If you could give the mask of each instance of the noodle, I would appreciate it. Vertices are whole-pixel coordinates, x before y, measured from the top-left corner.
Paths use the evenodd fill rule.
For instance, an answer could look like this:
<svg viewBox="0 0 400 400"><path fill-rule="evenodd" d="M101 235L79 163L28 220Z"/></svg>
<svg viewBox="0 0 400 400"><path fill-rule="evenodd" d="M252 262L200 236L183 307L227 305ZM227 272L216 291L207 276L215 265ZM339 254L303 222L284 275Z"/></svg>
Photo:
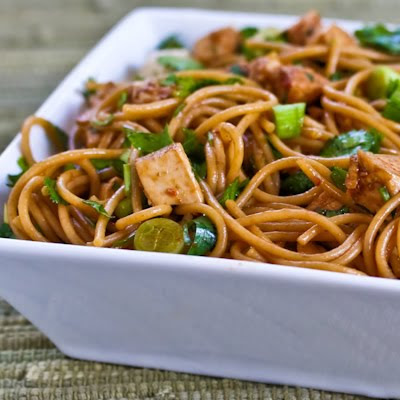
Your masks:
<svg viewBox="0 0 400 400"><path fill-rule="evenodd" d="M248 38L241 37L235 48L229 51L218 41L209 46L222 52L220 57L212 57L195 45L192 55L205 68L193 69L164 66L161 74L134 81L99 83L90 80L86 85L86 106L66 139L60 129L42 117L29 116L22 125L21 152L25 166L21 176L10 176L12 188L7 203L7 223L17 239L123 249L162 251L232 259L395 279L400 278L400 231L399 227L400 185L400 122L388 117L388 107L393 105L389 97L371 95L372 82L391 67L392 78L400 71L400 56L363 46L339 28L308 27L314 32L311 38L302 38L299 26L308 22L302 19L283 35L263 41L260 35ZM41 128L54 146L56 154L38 162L33 155L34 127ZM278 114L292 111L284 117L284 129ZM347 134L347 141L339 142Z"/></svg>

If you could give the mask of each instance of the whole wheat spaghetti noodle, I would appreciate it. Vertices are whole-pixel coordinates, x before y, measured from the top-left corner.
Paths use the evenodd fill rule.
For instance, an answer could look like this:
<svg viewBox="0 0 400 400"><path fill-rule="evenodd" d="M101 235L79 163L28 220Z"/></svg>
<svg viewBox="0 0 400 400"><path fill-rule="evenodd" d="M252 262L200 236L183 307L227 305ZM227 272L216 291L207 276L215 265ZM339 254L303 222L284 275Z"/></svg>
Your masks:
<svg viewBox="0 0 400 400"><path fill-rule="evenodd" d="M249 27L240 30L224 28L198 40L192 50L169 50L180 45L176 38L168 38L161 44L154 62L139 69L132 81L99 83L90 78L84 88L85 105L70 132L66 133L49 121L39 116L28 117L22 125L20 174L9 176L10 191L0 235L26 240L227 258L288 266L396 279L400 276L400 240L399 217L400 193L400 50L390 43L390 30L384 46L378 38L374 43L374 27L358 30L354 36L334 25L323 26L318 15L313 10L285 31ZM39 162L34 154L35 131L42 129L55 149L55 154Z"/></svg>

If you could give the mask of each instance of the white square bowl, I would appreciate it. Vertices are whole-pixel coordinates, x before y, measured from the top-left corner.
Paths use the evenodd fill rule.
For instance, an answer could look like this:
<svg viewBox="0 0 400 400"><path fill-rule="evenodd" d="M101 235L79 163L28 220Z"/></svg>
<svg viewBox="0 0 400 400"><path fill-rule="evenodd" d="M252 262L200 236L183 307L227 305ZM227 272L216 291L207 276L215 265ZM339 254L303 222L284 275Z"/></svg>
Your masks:
<svg viewBox="0 0 400 400"><path fill-rule="evenodd" d="M240 261L51 244L5 239L0 239L0 294L35 324L66 354L77 358L283 384L296 385L382 397L400 397L400 285L395 281ZM140 65L146 55L162 38L171 33L181 33L189 44L208 31L224 25L244 26L249 25L287 27L295 17L183 9L142 8L134 11L122 20L65 79L36 113L67 129L83 104L79 90L89 75L101 81L123 79L132 67ZM7 198L6 175L15 172L20 140L19 135L0 157L0 206ZM47 153L46 141L40 134L34 144L37 153ZM353 30L359 23L339 21L347 29Z"/></svg>

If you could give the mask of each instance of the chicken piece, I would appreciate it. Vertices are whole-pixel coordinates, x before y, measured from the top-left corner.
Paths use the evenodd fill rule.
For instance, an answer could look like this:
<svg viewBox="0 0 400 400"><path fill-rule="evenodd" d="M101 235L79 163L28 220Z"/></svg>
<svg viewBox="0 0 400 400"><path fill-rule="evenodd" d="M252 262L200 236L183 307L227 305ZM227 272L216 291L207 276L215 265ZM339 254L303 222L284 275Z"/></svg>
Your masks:
<svg viewBox="0 0 400 400"><path fill-rule="evenodd" d="M169 98L172 96L173 90L171 86L161 86L157 80L150 80L142 82L136 82L132 85L130 98L128 102L135 104L143 104L157 101Z"/></svg>
<svg viewBox="0 0 400 400"><path fill-rule="evenodd" d="M307 206L307 209L312 211L323 210L338 210L343 207L343 204L327 192L323 191Z"/></svg>
<svg viewBox="0 0 400 400"><path fill-rule="evenodd" d="M274 82L274 91L282 102L293 103L301 102L312 103L320 98L323 87L328 81L322 76L315 72L311 68L296 66L284 66L280 69L279 80L280 81Z"/></svg>
<svg viewBox="0 0 400 400"><path fill-rule="evenodd" d="M199 202L203 202L204 198L200 187L194 175L188 158L181 143L176 143L143 157L138 158L135 163L137 172L147 198L152 205L172 205L187 204Z"/></svg>
<svg viewBox="0 0 400 400"><path fill-rule="evenodd" d="M267 89L272 90L272 85L273 81L279 77L279 70L283 67L279 60L277 54L267 56L259 57L255 59L248 64L248 77L258 83L262 86Z"/></svg>
<svg viewBox="0 0 400 400"><path fill-rule="evenodd" d="M349 169L346 180L346 185L348 192L357 203L363 206L372 212L376 213L384 205L384 200L380 192L381 188L386 188L389 194L393 196L400 192L400 157L398 156L375 154L368 152L364 152L360 150L357 155L351 157Z"/></svg>
<svg viewBox="0 0 400 400"><path fill-rule="evenodd" d="M306 45L310 43L314 42L315 38L319 35L322 29L321 19L319 13L312 10L306 14L293 26L287 30L287 36L288 42L293 44L300 45Z"/></svg>
<svg viewBox="0 0 400 400"><path fill-rule="evenodd" d="M342 29L337 26L338 25L332 24L327 30L323 32L318 40L319 41L326 44L331 44L334 39L339 39L342 45L345 46L351 46L356 45L356 41L355 38Z"/></svg>
<svg viewBox="0 0 400 400"><path fill-rule="evenodd" d="M86 99L88 107L79 115L76 120L78 124L82 125L87 123L94 117L98 110L97 110L102 101L116 89L116 84L112 82L108 82L103 84L97 84L95 83L92 85L88 82L89 87L86 87L86 92L89 94ZM95 88L90 87L94 86Z"/></svg>
<svg viewBox="0 0 400 400"><path fill-rule="evenodd" d="M216 67L228 64L235 58L235 54L241 42L241 37L238 31L230 27L227 27L211 33L197 41L194 46L192 55L196 59L208 67Z"/></svg>
<svg viewBox="0 0 400 400"><path fill-rule="evenodd" d="M323 86L328 82L326 78L307 67L283 65L275 57L260 57L249 64L249 77L259 83L260 85L276 94L281 103L294 103L301 102L312 103L321 97Z"/></svg>

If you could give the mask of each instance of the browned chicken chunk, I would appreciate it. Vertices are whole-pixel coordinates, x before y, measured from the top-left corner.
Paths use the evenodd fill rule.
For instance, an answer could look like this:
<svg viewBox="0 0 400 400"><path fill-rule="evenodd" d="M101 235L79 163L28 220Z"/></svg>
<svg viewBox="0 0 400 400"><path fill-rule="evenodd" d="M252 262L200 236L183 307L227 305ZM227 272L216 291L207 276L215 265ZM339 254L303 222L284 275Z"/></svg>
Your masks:
<svg viewBox="0 0 400 400"><path fill-rule="evenodd" d="M227 27L211 33L196 42L193 49L193 57L208 67L216 67L227 64L234 59L237 50L241 41L241 37L239 32L231 27Z"/></svg>
<svg viewBox="0 0 400 400"><path fill-rule="evenodd" d="M137 172L147 198L152 205L172 205L187 204L199 202L203 202L204 198L200 187L194 175L188 158L181 143L175 143L171 145L143 157L138 158L135 163Z"/></svg>
<svg viewBox="0 0 400 400"><path fill-rule="evenodd" d="M307 209L314 211L321 210L337 210L344 206L343 205L343 204L327 192L323 191L325 192L321 192L308 206Z"/></svg>
<svg viewBox="0 0 400 400"><path fill-rule="evenodd" d="M348 192L357 203L363 206L372 212L377 212L385 202L380 191L387 190L391 197L400 192L400 157L398 156L375 154L368 152L364 152L360 150L357 155L351 157L349 170L346 180L346 185Z"/></svg>
<svg viewBox="0 0 400 400"><path fill-rule="evenodd" d="M322 33L320 39L317 41L321 41L322 43L331 44L334 39L339 39L342 45L349 46L355 45L356 44L356 40L349 34L345 31L334 24L327 29L327 30Z"/></svg>
<svg viewBox="0 0 400 400"><path fill-rule="evenodd" d="M314 71L310 68L297 66L282 65L275 57L261 57L251 62L249 66L249 77L257 82L263 87L272 91L279 99L283 103L293 103L302 102L311 103L319 99L322 93L323 86L328 82L325 78Z"/></svg>
<svg viewBox="0 0 400 400"><path fill-rule="evenodd" d="M318 36L322 29L321 19L319 14L315 11L310 11L302 17L296 24L287 30L287 37L289 42L298 45L305 45L313 41Z"/></svg>
<svg viewBox="0 0 400 400"><path fill-rule="evenodd" d="M140 104L153 102L161 100L166 99L172 96L173 89L169 86L161 86L157 80L147 80L149 81L139 82L132 85L130 99L129 103Z"/></svg>

